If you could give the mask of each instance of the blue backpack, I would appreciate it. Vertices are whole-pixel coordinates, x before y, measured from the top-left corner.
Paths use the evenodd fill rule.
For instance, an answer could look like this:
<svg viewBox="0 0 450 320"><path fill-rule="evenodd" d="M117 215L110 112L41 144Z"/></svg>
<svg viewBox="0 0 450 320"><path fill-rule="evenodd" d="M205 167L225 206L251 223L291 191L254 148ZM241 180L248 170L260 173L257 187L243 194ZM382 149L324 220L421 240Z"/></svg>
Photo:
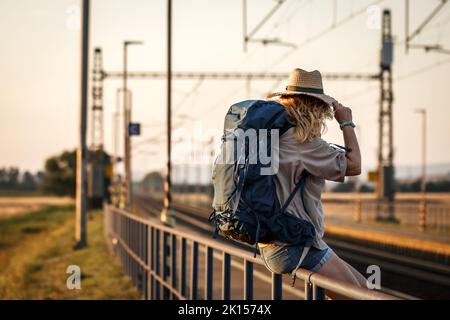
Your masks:
<svg viewBox="0 0 450 320"><path fill-rule="evenodd" d="M294 125L287 122L284 106L274 101L248 100L232 105L226 115L220 153L215 161L213 169L214 198L213 203L213 210L209 220L215 224L215 235L219 233L227 238L250 244L255 246L255 257L257 250L257 243L274 243L292 245L303 245L309 249L315 234L315 229L310 222L299 218L293 215L287 210L290 203L296 194L300 193L305 211L303 192L307 173L304 174L284 204L281 204L277 196L274 181L274 171L272 166L277 159L277 145L273 146L274 138L278 138ZM268 164L265 157L260 157L265 153L272 160Z"/></svg>

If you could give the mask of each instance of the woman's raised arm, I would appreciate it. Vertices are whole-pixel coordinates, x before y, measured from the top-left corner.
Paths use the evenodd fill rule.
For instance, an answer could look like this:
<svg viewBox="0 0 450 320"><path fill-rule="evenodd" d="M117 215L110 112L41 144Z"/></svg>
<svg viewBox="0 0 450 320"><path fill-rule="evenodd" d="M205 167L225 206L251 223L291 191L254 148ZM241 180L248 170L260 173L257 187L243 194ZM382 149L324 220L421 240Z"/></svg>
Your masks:
<svg viewBox="0 0 450 320"><path fill-rule="evenodd" d="M347 163L346 176L356 176L361 174L361 155L359 145L357 139L352 121L352 112L350 108L346 107L336 101L332 103L335 114L335 118L340 125L343 132L345 147L352 150L350 152L346 152ZM342 126L343 123L346 126Z"/></svg>

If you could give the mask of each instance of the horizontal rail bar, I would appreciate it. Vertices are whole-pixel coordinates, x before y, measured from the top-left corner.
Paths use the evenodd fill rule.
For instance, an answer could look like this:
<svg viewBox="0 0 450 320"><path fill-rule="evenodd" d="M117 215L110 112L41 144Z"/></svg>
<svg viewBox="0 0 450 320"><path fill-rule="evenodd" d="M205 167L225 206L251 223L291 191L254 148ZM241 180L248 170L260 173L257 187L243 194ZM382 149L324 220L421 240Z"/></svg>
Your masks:
<svg viewBox="0 0 450 320"><path fill-rule="evenodd" d="M312 273L308 271L299 269L297 272L297 277L304 279L309 279L310 283L325 289L345 296L349 298L355 299L368 300L398 300L398 298L381 292L358 287L349 285L321 275L316 273Z"/></svg>

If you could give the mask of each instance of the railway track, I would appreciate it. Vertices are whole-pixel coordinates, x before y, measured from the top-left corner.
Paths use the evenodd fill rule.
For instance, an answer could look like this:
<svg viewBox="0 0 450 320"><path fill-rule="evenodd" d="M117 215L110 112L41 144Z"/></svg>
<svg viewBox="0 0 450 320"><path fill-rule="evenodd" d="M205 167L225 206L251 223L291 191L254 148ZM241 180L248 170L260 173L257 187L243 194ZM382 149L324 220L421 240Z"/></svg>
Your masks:
<svg viewBox="0 0 450 320"><path fill-rule="evenodd" d="M377 245L371 246L366 243L362 244L348 239L326 237L326 241L338 255L350 263L364 275L368 265L379 265L382 272L382 281L383 291L403 298L440 299L450 299L450 267L441 263L415 258L410 253L403 255L389 251L389 248L380 249ZM189 206L173 202L173 208L177 213L177 221L194 229L199 232L211 234L213 227L208 221L209 211L205 209ZM155 215L162 210L162 201L142 196L135 196L134 200L136 213ZM232 243L237 246L249 250L255 249L245 244Z"/></svg>

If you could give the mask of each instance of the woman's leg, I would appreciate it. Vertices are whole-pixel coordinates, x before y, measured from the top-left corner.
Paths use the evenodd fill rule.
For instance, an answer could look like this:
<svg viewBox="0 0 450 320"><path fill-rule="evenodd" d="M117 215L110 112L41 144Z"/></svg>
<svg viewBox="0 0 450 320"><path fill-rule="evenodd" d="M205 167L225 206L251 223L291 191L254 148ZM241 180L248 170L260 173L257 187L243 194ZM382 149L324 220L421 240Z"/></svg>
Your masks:
<svg viewBox="0 0 450 320"><path fill-rule="evenodd" d="M316 273L329 277L338 281L345 282L352 285L356 286L361 287L360 281L354 276L353 272L349 269L348 265L333 252L332 256L330 258ZM326 294L329 298L341 300L346 298L338 294L331 292L327 291Z"/></svg>
<svg viewBox="0 0 450 320"><path fill-rule="evenodd" d="M361 287L367 288L367 279L358 271L352 266L344 260L342 259L341 259L346 265L352 273L359 283Z"/></svg>

